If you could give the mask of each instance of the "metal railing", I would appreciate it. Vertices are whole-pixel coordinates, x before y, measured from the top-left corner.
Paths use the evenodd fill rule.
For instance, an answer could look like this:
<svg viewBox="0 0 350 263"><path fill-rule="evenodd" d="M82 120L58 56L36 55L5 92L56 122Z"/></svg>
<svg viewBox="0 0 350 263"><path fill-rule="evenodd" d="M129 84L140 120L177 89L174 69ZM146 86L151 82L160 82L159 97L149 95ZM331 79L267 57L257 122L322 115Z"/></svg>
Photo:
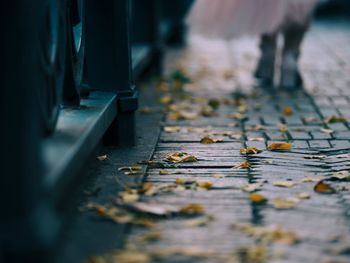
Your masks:
<svg viewBox="0 0 350 263"><path fill-rule="evenodd" d="M96 1L80 0L13 0L3 3L0 12L1 39L0 44L0 85L1 89L0 104L0 115L2 124L0 130L1 145L0 168L1 180L0 203L2 210L0 217L0 262L51 262L52 253L59 238L64 218L61 211L57 208L60 197L65 196L68 186L102 139L109 144L124 146L134 145L135 139L134 113L137 108L138 98L134 83L134 75L138 76L151 62L159 66L166 41L172 36L181 41L181 32L184 28L181 15L191 2L187 0L170 1L166 0L100 0ZM168 4L172 4L172 12L163 12L169 9Z"/></svg>

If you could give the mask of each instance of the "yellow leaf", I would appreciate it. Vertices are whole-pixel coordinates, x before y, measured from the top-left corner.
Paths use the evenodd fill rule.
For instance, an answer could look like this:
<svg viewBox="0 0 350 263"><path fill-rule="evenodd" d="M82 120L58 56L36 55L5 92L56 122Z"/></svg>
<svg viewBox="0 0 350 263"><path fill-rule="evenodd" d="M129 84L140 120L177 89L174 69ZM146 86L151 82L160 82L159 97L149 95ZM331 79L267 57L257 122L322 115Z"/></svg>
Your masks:
<svg viewBox="0 0 350 263"><path fill-rule="evenodd" d="M167 156L165 160L172 163L190 162L196 162L199 160L193 155L191 155L187 153L183 152L176 152L168 155Z"/></svg>
<svg viewBox="0 0 350 263"><path fill-rule="evenodd" d="M192 203L186 205L180 209L180 212L184 214L199 214L205 212L205 208L200 204Z"/></svg>
<svg viewBox="0 0 350 263"><path fill-rule="evenodd" d="M168 126L163 128L164 132L169 133L177 133L181 131L181 127L177 126Z"/></svg>
<svg viewBox="0 0 350 263"><path fill-rule="evenodd" d="M214 221L214 217L210 215L206 216L204 216L197 218L188 220L184 222L184 225L188 227L198 227L205 226Z"/></svg>
<svg viewBox="0 0 350 263"><path fill-rule="evenodd" d="M264 203L268 200L267 199L266 197L262 195L257 193L252 193L254 194L250 194L249 198L251 202L256 203Z"/></svg>
<svg viewBox="0 0 350 263"><path fill-rule="evenodd" d="M331 123L329 124L343 122L345 123L349 121L347 118L341 116L331 115L333 116L329 116L325 121L327 123Z"/></svg>
<svg viewBox="0 0 350 263"><path fill-rule="evenodd" d="M315 176L311 177L306 177L301 180L301 182L306 183L314 182L318 182L323 180L327 177L323 176Z"/></svg>
<svg viewBox="0 0 350 263"><path fill-rule="evenodd" d="M269 144L268 149L268 150L272 151L277 150L289 150L294 146L290 143L282 142L277 142Z"/></svg>
<svg viewBox="0 0 350 263"><path fill-rule="evenodd" d="M104 161L108 159L108 155L100 155L102 156L98 156L95 158L99 161Z"/></svg>
<svg viewBox="0 0 350 263"><path fill-rule="evenodd" d="M120 192L119 195L122 200L126 203L131 203L136 202L138 201L140 197L137 191L138 190L128 190L126 191Z"/></svg>
<svg viewBox="0 0 350 263"><path fill-rule="evenodd" d="M279 187L290 188L296 185L296 182L288 181L276 181L278 182L274 182L273 185L274 186Z"/></svg>
<svg viewBox="0 0 350 263"><path fill-rule="evenodd" d="M252 164L248 161L245 161L241 163L234 166L233 168L238 169L243 169L241 168L247 169L251 168Z"/></svg>
<svg viewBox="0 0 350 263"><path fill-rule="evenodd" d="M254 147L247 147L249 148L244 148L240 149L240 153L243 154L257 154L262 152L263 151Z"/></svg>
<svg viewBox="0 0 350 263"><path fill-rule="evenodd" d="M314 191L318 193L325 194L332 194L336 192L336 190L334 188L324 181L321 181L317 183L314 187Z"/></svg>
<svg viewBox="0 0 350 263"><path fill-rule="evenodd" d="M247 184L240 188L245 192L253 192L260 189L263 185L263 183L259 182L261 183L253 183Z"/></svg>
<svg viewBox="0 0 350 263"><path fill-rule="evenodd" d="M272 200L272 204L274 208L279 209L281 210L294 208L299 202L299 199L295 198L276 198Z"/></svg>
<svg viewBox="0 0 350 263"><path fill-rule="evenodd" d="M293 111L292 107L288 106L287 106L285 107L284 107L282 111L285 116L289 116L293 115Z"/></svg>
<svg viewBox="0 0 350 263"><path fill-rule="evenodd" d="M298 198L302 200L306 199L310 199L311 197L309 193L305 192L300 192L302 193L299 193L295 196Z"/></svg>
<svg viewBox="0 0 350 263"><path fill-rule="evenodd" d="M198 181L197 183L198 187L203 188L207 190L211 189L214 185L213 182L207 181Z"/></svg>
<svg viewBox="0 0 350 263"><path fill-rule="evenodd" d="M160 170L159 173L161 175L168 175L169 173L169 171L165 170Z"/></svg>
<svg viewBox="0 0 350 263"><path fill-rule="evenodd" d="M201 145L202 144L212 144L220 142L223 142L223 139L219 139L213 138L209 136L206 136L204 137L200 140Z"/></svg>
<svg viewBox="0 0 350 263"><path fill-rule="evenodd" d="M166 105L171 103L173 102L173 98L169 95L164 95L166 96L163 96L160 100L161 103Z"/></svg>

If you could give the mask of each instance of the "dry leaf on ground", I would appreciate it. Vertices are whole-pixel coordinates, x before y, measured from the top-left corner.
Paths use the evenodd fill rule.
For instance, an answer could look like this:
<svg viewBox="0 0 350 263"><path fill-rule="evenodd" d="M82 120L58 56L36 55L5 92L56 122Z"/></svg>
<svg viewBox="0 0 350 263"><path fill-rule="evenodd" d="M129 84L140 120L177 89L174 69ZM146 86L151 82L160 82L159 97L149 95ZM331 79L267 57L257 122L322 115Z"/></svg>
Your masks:
<svg viewBox="0 0 350 263"><path fill-rule="evenodd" d="M263 185L264 184L260 182L258 183L253 183L247 184L241 187L241 189L245 192L254 192L260 189L261 189L261 188Z"/></svg>
<svg viewBox="0 0 350 263"><path fill-rule="evenodd" d="M263 195L257 193L253 193L251 194L250 194L249 198L251 202L261 204L261 203L265 203L267 202L267 198Z"/></svg>
<svg viewBox="0 0 350 263"><path fill-rule="evenodd" d="M206 136L204 137L200 140L201 145L202 144L212 144L220 142L223 142L223 139L221 139L213 138L209 136Z"/></svg>
<svg viewBox="0 0 350 263"><path fill-rule="evenodd" d="M283 115L288 116L292 116L293 114L293 108L289 106L287 106L283 108L282 111Z"/></svg>
<svg viewBox="0 0 350 263"><path fill-rule="evenodd" d="M252 165L251 162L247 161L245 161L241 163L234 166L233 168L236 169L247 169L251 168Z"/></svg>
<svg viewBox="0 0 350 263"><path fill-rule="evenodd" d="M126 203L130 203L137 202L140 198L138 191L133 189L130 189L119 193L119 197Z"/></svg>
<svg viewBox="0 0 350 263"><path fill-rule="evenodd" d="M183 224L188 227L198 227L205 226L214 221L216 219L213 216L209 215L205 216L204 216L197 218L184 221Z"/></svg>
<svg viewBox="0 0 350 263"><path fill-rule="evenodd" d="M350 175L349 171L340 171L338 172L337 172L332 175L331 174L331 179L342 181L350 181Z"/></svg>
<svg viewBox="0 0 350 263"><path fill-rule="evenodd" d="M172 153L168 155L167 155L165 160L168 162L174 163L189 162L196 162L199 160L193 155L189 154L185 152L174 152L176 153Z"/></svg>
<svg viewBox="0 0 350 263"><path fill-rule="evenodd" d="M167 126L163 127L164 132L169 133L179 133L181 131L181 127L179 126Z"/></svg>
<svg viewBox="0 0 350 263"><path fill-rule="evenodd" d="M327 183L324 180L319 182L314 186L314 191L318 193L325 194L334 194L336 191L331 185Z"/></svg>
<svg viewBox="0 0 350 263"><path fill-rule="evenodd" d="M135 236L132 238L137 242L154 242L160 240L162 237L162 235L160 231L152 231L141 235Z"/></svg>
<svg viewBox="0 0 350 263"><path fill-rule="evenodd" d="M291 181L275 181L277 182L273 182L273 186L280 187L289 188L293 187L298 183Z"/></svg>
<svg viewBox="0 0 350 263"><path fill-rule="evenodd" d="M299 199L303 200L308 199L312 198L311 197L311 195L309 193L305 192L300 192L302 193L297 193L296 197Z"/></svg>
<svg viewBox="0 0 350 263"><path fill-rule="evenodd" d="M160 170L159 173L159 175L168 175L169 173L169 171L165 170Z"/></svg>
<svg viewBox="0 0 350 263"><path fill-rule="evenodd" d="M287 209L291 209L295 207L299 202L299 199L295 198L275 198L272 200L272 204L275 209L279 209L282 210Z"/></svg>
<svg viewBox="0 0 350 263"><path fill-rule="evenodd" d="M180 209L180 213L187 214L200 214L205 212L205 208L200 204L195 203L191 203L184 206Z"/></svg>
<svg viewBox="0 0 350 263"><path fill-rule="evenodd" d="M292 231L286 230L281 227L272 225L268 226L261 226L247 223L245 224L234 224L232 227L235 229L252 237L258 241L264 244L269 244L274 242L279 243L291 245L299 242L299 238L296 233Z"/></svg>
<svg viewBox="0 0 350 263"><path fill-rule="evenodd" d="M301 180L301 182L305 183L318 182L323 180L327 178L324 176L311 176L313 177L309 176L311 177L306 177Z"/></svg>
<svg viewBox="0 0 350 263"><path fill-rule="evenodd" d="M241 148L240 151L241 154L257 154L262 152L263 151L259 149L254 147L249 147L247 148Z"/></svg>
<svg viewBox="0 0 350 263"><path fill-rule="evenodd" d="M272 143L268 145L268 150L272 151L277 150L289 150L294 146L290 143L282 142L274 142L276 143Z"/></svg>
<svg viewBox="0 0 350 263"><path fill-rule="evenodd" d="M320 132L327 134L330 134L334 132L334 130L326 128L322 128L321 127Z"/></svg>
<svg viewBox="0 0 350 263"><path fill-rule="evenodd" d="M108 155L100 155L102 156L98 156L95 158L99 161L104 161L108 159Z"/></svg>
<svg viewBox="0 0 350 263"><path fill-rule="evenodd" d="M325 121L327 123L331 123L329 124L336 123L340 123L338 122L345 123L349 121L347 118L341 116L331 115L333 116L329 116Z"/></svg>

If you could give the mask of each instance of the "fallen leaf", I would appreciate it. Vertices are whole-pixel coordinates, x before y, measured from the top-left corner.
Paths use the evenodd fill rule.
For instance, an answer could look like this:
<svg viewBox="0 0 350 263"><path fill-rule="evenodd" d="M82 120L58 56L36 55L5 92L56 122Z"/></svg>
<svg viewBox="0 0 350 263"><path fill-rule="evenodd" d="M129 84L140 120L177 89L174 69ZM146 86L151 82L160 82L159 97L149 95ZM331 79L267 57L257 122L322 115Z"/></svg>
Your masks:
<svg viewBox="0 0 350 263"><path fill-rule="evenodd" d="M119 193L119 197L126 203L130 203L137 202L140 198L140 197L137 190L131 189Z"/></svg>
<svg viewBox="0 0 350 263"><path fill-rule="evenodd" d="M261 137L250 137L249 136L248 141L257 141L264 142L265 140L265 138Z"/></svg>
<svg viewBox="0 0 350 263"><path fill-rule="evenodd" d="M209 136L206 136L204 137L200 140L201 145L202 144L212 144L220 142L223 142L223 139L219 139L213 138Z"/></svg>
<svg viewBox="0 0 350 263"><path fill-rule="evenodd" d="M301 182L306 183L314 182L318 182L323 180L327 177L323 176L314 176L310 177L306 177L301 180Z"/></svg>
<svg viewBox="0 0 350 263"><path fill-rule="evenodd" d="M99 161L104 161L108 159L108 155L100 155L102 156L98 156L95 158Z"/></svg>
<svg viewBox="0 0 350 263"><path fill-rule="evenodd" d="M167 126L163 128L164 132L169 133L177 133L181 131L181 127L179 126Z"/></svg>
<svg viewBox="0 0 350 263"><path fill-rule="evenodd" d="M333 194L337 191L334 188L323 180L323 181L318 182L314 187L314 191L318 193L325 194Z"/></svg>
<svg viewBox="0 0 350 263"><path fill-rule="evenodd" d="M273 186L279 187L290 188L294 187L297 183L292 181L277 181L273 183Z"/></svg>
<svg viewBox="0 0 350 263"><path fill-rule="evenodd" d="M312 159L310 160L315 159L322 160L328 157L324 155L310 155L302 157L305 159Z"/></svg>
<svg viewBox="0 0 350 263"><path fill-rule="evenodd" d="M245 161L241 163L234 166L233 168L236 169L247 169L251 168L252 165L251 162L247 161Z"/></svg>
<svg viewBox="0 0 350 263"><path fill-rule="evenodd" d="M160 170L159 173L161 175L168 175L169 173L169 171L165 170Z"/></svg>
<svg viewBox="0 0 350 263"><path fill-rule="evenodd" d="M296 197L299 199L303 200L308 199L312 198L311 197L309 193L305 192L300 192L302 193L297 193Z"/></svg>
<svg viewBox="0 0 350 263"><path fill-rule="evenodd" d="M277 150L289 150L294 146L290 143L282 142L274 142L276 143L272 143L268 145L268 150L272 151Z"/></svg>
<svg viewBox="0 0 350 263"><path fill-rule="evenodd" d="M105 262L120 263L149 263L152 261L152 257L151 255L147 253L134 250L129 251L127 250L123 251L115 252L110 256L106 258L111 258L107 261Z"/></svg>
<svg viewBox="0 0 350 263"><path fill-rule="evenodd" d="M137 236L133 237L133 241L134 240L137 242L154 242L159 240L163 237L162 236L161 232L157 231L153 231Z"/></svg>
<svg viewBox="0 0 350 263"><path fill-rule="evenodd" d="M318 182L314 187L314 191L317 193L324 194L334 194L336 191L333 187L324 181L322 181Z"/></svg>
<svg viewBox="0 0 350 263"><path fill-rule="evenodd" d="M245 192L253 192L257 190L261 189L261 188L263 185L263 183L249 183L251 184L247 184L240 188Z"/></svg>
<svg viewBox="0 0 350 263"><path fill-rule="evenodd" d="M166 96L161 97L160 101L161 103L166 105L172 103L173 101L173 97L169 95L164 95Z"/></svg>
<svg viewBox="0 0 350 263"><path fill-rule="evenodd" d="M208 190L212 188L214 184L212 183L214 182L206 181L198 181L197 183L198 187Z"/></svg>
<svg viewBox="0 0 350 263"><path fill-rule="evenodd" d="M341 181L350 181L350 175L349 171L341 171L337 172L332 175L331 174L331 179L333 179Z"/></svg>
<svg viewBox="0 0 350 263"><path fill-rule="evenodd" d="M266 197L262 195L257 193L252 193L254 194L250 194L249 198L251 202L255 203L259 203L259 204L267 202L267 198Z"/></svg>
<svg viewBox="0 0 350 263"><path fill-rule="evenodd" d="M205 226L214 221L216 219L213 216L209 215L205 216L204 216L197 218L184 221L183 224L188 227L200 227Z"/></svg>
<svg viewBox="0 0 350 263"><path fill-rule="evenodd" d="M240 153L243 154L257 154L262 152L263 151L254 147L247 147L249 148L244 148L240 149Z"/></svg>
<svg viewBox="0 0 350 263"><path fill-rule="evenodd" d="M287 106L285 107L284 107L282 111L285 116L292 116L293 115L293 111L292 107L288 106Z"/></svg>
<svg viewBox="0 0 350 263"><path fill-rule="evenodd" d="M143 168L144 167L140 166L134 165L136 166L132 166L122 167L118 168L118 171L125 171L124 174L127 175L136 175L143 174L142 170Z"/></svg>
<svg viewBox="0 0 350 263"><path fill-rule="evenodd" d="M180 212L186 214L200 214L204 212L205 212L205 208L200 204L192 203L186 205L180 209Z"/></svg>
<svg viewBox="0 0 350 263"><path fill-rule="evenodd" d="M334 132L334 130L326 128L322 128L321 127L320 132L328 134L330 134Z"/></svg>
<svg viewBox="0 0 350 263"><path fill-rule="evenodd" d="M174 163L189 162L196 162L199 160L193 155L189 154L185 152L177 152L167 155L166 159L164 159L168 162Z"/></svg>
<svg viewBox="0 0 350 263"><path fill-rule="evenodd" d="M330 124L334 123L338 123L340 122L344 123L348 122L348 119L344 117L340 116L332 115L333 116L329 116L325 121L326 123L330 123Z"/></svg>
<svg viewBox="0 0 350 263"><path fill-rule="evenodd" d="M218 179L222 179L227 177L229 175L221 174L214 174L213 177Z"/></svg>
<svg viewBox="0 0 350 263"><path fill-rule="evenodd" d="M230 80L234 78L235 76L235 74L233 70L229 69L228 70L224 70L223 73L223 78L226 80Z"/></svg>
<svg viewBox="0 0 350 263"><path fill-rule="evenodd" d="M272 200L272 204L275 209L283 210L288 209L294 208L299 202L299 199L295 198L275 198Z"/></svg>
<svg viewBox="0 0 350 263"><path fill-rule="evenodd" d="M271 226L262 226L246 223L244 224L236 224L232 225L232 228L237 230L255 239L260 243L266 244L275 243L279 243L284 244L291 245L295 244L299 242L299 238L296 233L292 231L286 230L279 226L269 225Z"/></svg>
<svg viewBox="0 0 350 263"><path fill-rule="evenodd" d="M187 131L190 133L204 133L209 131L211 129L209 128L194 127L190 127L186 129L188 130Z"/></svg>

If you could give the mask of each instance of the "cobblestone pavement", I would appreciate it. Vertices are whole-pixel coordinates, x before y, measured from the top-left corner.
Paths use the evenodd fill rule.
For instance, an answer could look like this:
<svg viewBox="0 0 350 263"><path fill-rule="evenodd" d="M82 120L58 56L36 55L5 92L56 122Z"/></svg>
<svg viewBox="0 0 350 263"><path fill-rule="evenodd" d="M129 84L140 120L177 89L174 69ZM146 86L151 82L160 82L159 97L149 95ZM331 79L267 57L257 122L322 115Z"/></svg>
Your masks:
<svg viewBox="0 0 350 263"><path fill-rule="evenodd" d="M256 39L246 38L227 43L217 41L211 42L194 39L186 50L172 51L168 58L169 64L184 67L195 82L185 86L188 95L181 99L195 107L211 98L210 104L218 109L203 115L215 115L210 117L201 116L176 116L182 108L180 101L175 101L162 126L169 128L162 132L152 160L158 164L149 167L145 181L158 187L165 184L191 185L191 189L175 191L142 197L142 202L153 202L177 206L185 206L189 203L200 204L205 208L204 215L192 218L177 216L156 220L156 225L152 228L133 227L126 243L127 251L165 252L162 256L140 257L138 262L322 262L350 262L350 188L349 177L346 173L350 168L350 126L346 118L350 118L350 31L348 22L316 23L305 41L301 63L306 90L288 94L281 91L255 88L252 75L258 55ZM187 162L164 166L164 159L173 152L185 152L197 156L198 162ZM293 144L292 150L284 151L268 151L267 146L274 142L287 142ZM199 140L209 133L215 138L223 138L223 142L202 145ZM209 190L193 190L193 182L213 182ZM248 147L260 148L262 153L243 155L239 149ZM239 169L238 165L247 161L252 167ZM327 180L315 190L315 186L324 176ZM267 202L258 202L261 197L267 198Z"/></svg>

